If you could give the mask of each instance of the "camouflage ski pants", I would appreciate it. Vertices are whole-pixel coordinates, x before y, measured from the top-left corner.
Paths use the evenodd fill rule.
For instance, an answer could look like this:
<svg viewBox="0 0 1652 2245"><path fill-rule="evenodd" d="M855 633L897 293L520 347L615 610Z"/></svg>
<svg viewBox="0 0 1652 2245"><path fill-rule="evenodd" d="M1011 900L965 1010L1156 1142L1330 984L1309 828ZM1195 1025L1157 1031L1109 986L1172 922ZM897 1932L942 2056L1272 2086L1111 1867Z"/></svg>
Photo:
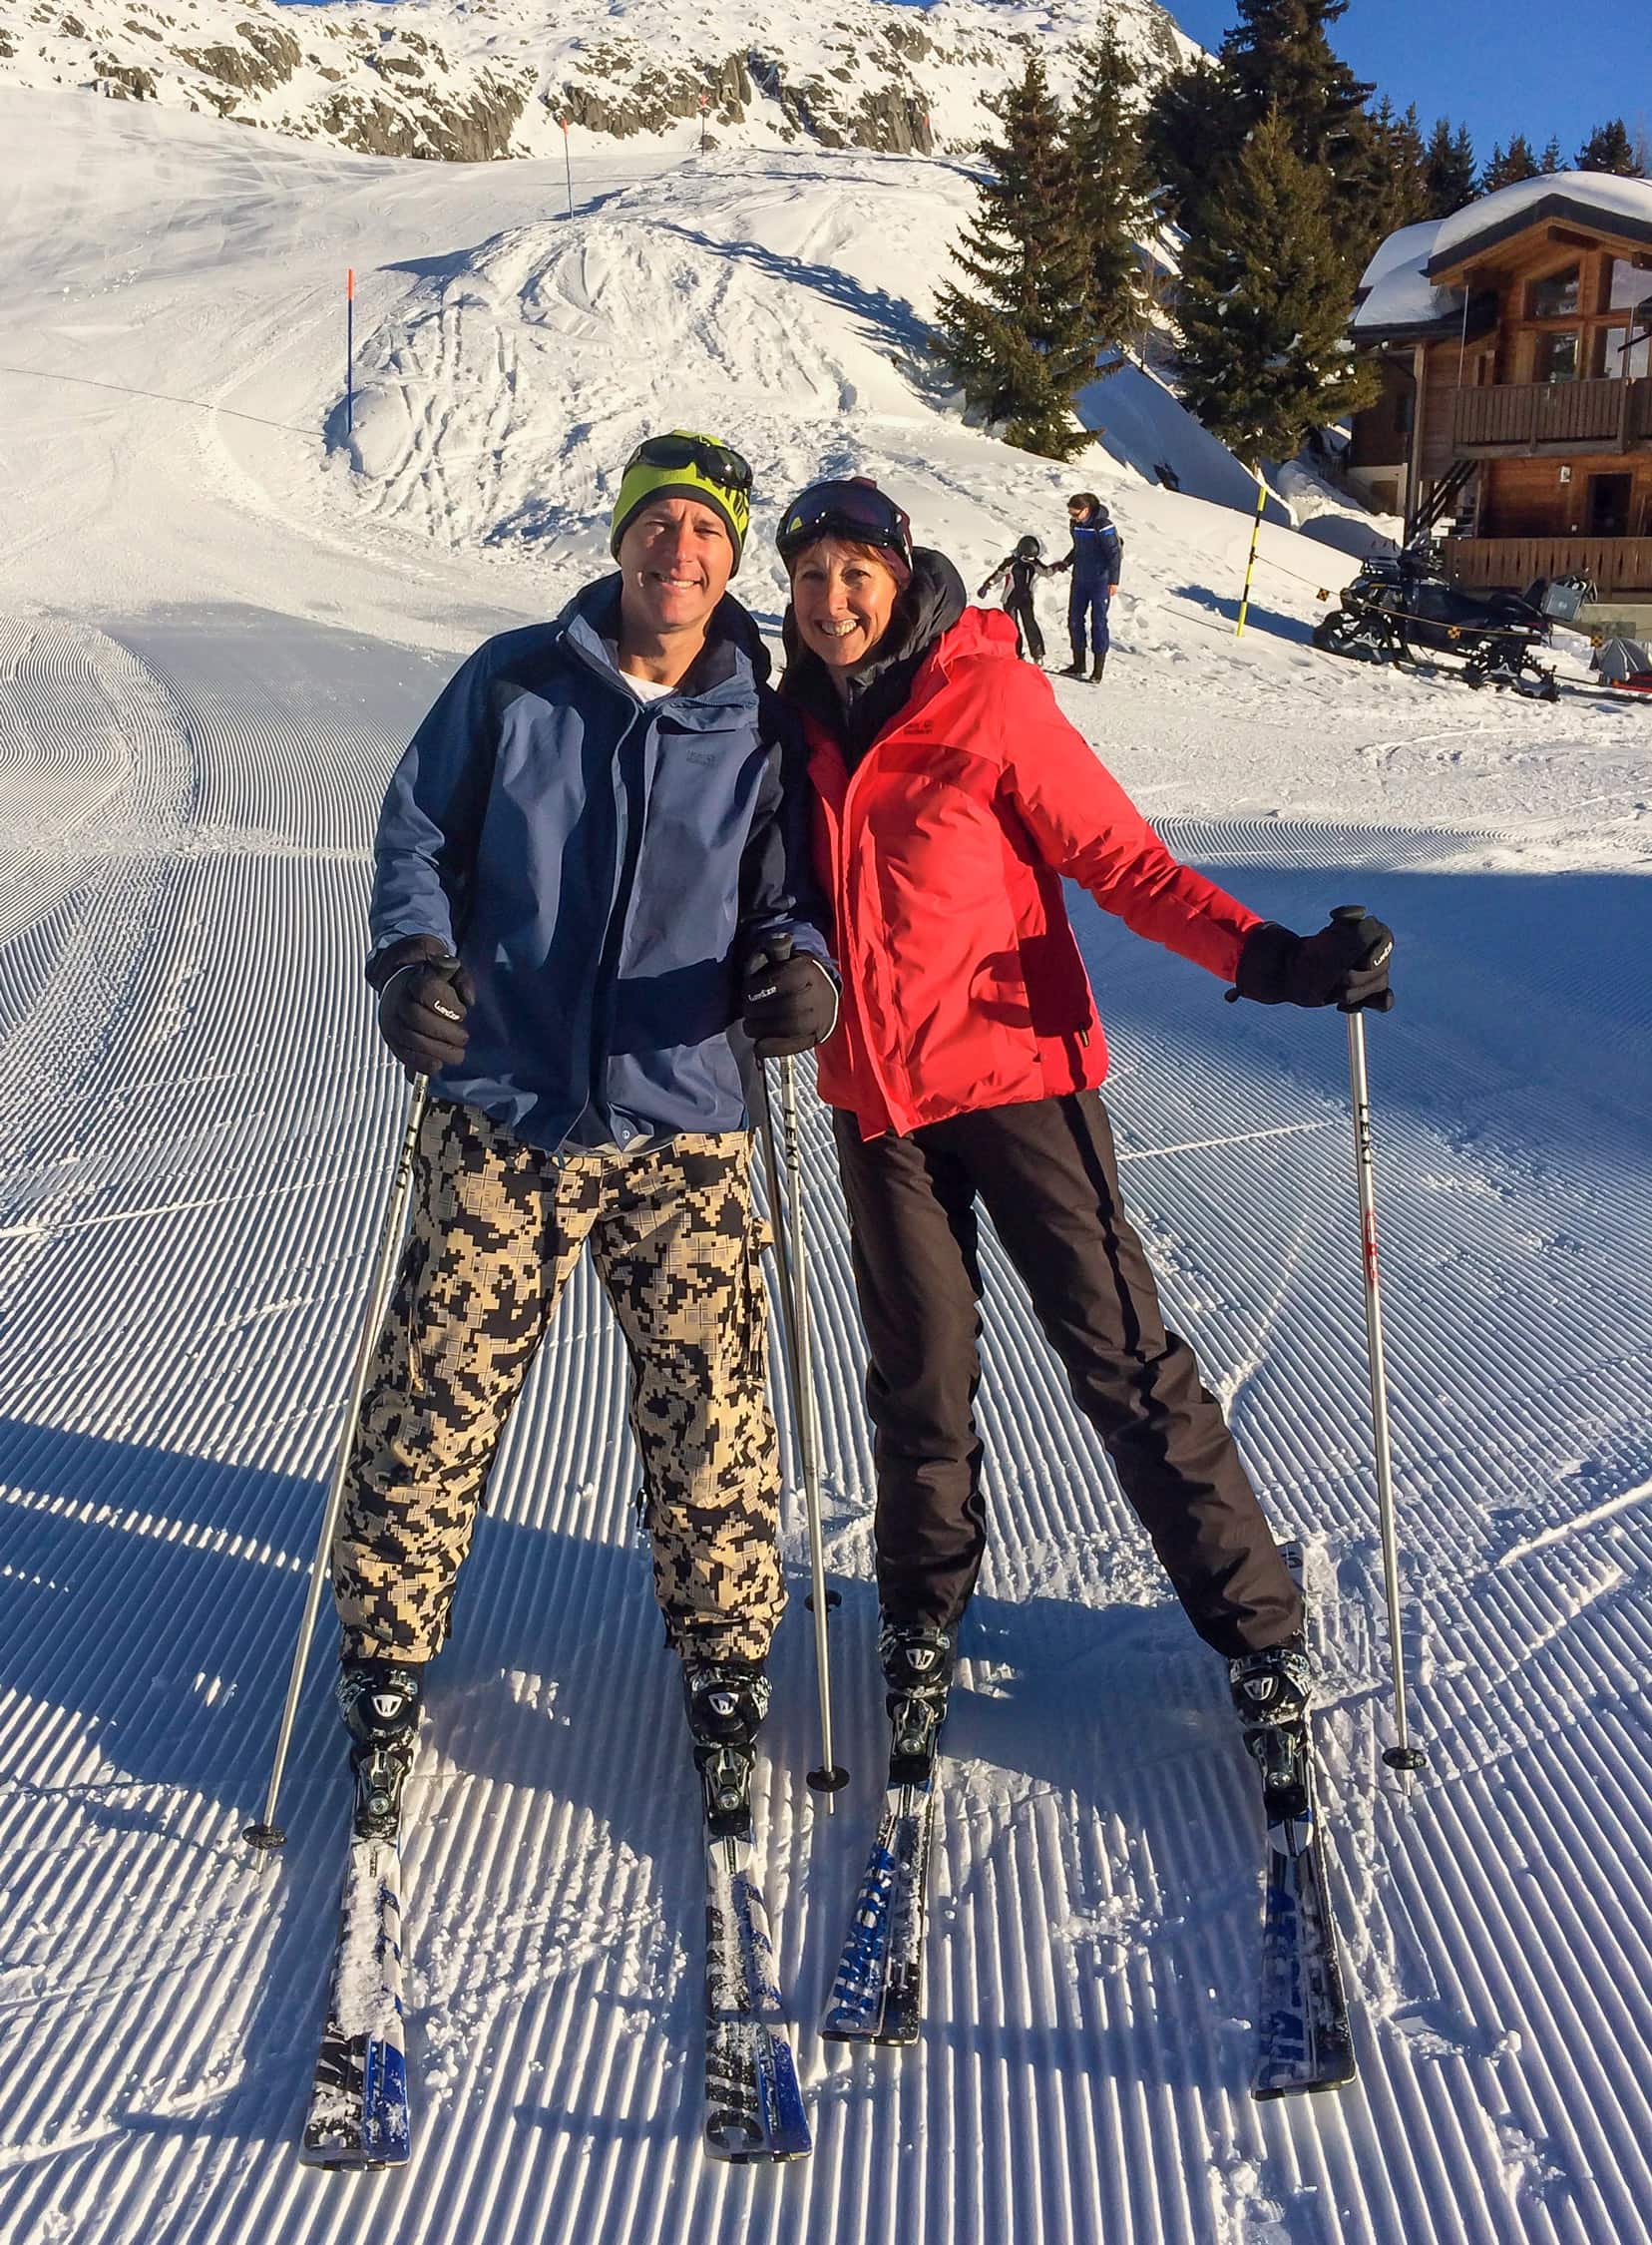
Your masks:
<svg viewBox="0 0 1652 2245"><path fill-rule="evenodd" d="M641 1153L549 1156L474 1109L432 1100L420 1131L410 1236L367 1383L331 1566L346 1654L425 1660L446 1640L452 1599L504 1425L586 1240L631 1357L630 1422L641 1462L656 1594L672 1644L715 1658L762 1658L784 1601L777 1544L778 1442L765 1395L766 1323L745 1133L681 1134Z"/></svg>

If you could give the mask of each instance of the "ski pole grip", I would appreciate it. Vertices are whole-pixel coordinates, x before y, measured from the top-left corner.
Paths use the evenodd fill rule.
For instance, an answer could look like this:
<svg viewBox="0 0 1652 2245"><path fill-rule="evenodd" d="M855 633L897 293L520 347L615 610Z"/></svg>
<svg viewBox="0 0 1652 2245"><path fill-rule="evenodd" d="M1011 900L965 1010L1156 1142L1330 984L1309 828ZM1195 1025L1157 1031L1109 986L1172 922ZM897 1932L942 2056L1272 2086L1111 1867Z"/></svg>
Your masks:
<svg viewBox="0 0 1652 2245"><path fill-rule="evenodd" d="M795 949L791 933L782 931L771 936L766 940L764 948L765 956L769 964L777 966L790 960Z"/></svg>
<svg viewBox="0 0 1652 2245"><path fill-rule="evenodd" d="M1340 922L1354 924L1368 917L1368 908L1359 904L1345 904L1334 907L1330 917L1333 924ZM1338 1011L1345 1015L1354 1015L1363 1012L1364 1006L1344 1003L1339 1005Z"/></svg>

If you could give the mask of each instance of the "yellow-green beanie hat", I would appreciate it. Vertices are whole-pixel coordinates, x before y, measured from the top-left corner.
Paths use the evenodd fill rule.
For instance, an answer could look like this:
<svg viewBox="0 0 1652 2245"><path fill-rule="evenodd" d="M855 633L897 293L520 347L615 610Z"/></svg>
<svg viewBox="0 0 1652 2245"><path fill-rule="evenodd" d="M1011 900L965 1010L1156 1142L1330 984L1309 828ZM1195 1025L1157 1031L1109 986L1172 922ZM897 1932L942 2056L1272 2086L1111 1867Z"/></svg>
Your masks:
<svg viewBox="0 0 1652 2245"><path fill-rule="evenodd" d="M713 436L678 429L639 444L626 466L612 517L611 552L618 559L620 540L633 515L649 500L663 496L680 496L701 502L720 516L729 535L737 572L750 517L750 469L738 453Z"/></svg>

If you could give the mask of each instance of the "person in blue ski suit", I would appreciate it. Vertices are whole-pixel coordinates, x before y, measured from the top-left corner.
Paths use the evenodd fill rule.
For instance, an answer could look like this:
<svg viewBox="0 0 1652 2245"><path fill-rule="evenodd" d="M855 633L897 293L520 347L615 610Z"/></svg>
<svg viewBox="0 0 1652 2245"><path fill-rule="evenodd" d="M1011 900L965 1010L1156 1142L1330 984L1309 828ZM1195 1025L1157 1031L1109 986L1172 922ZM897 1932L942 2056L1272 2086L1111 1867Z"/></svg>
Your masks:
<svg viewBox="0 0 1652 2245"><path fill-rule="evenodd" d="M1068 500L1068 516L1072 540L1068 555L1050 566L1056 571L1072 571L1067 618L1073 660L1062 675L1084 677L1085 634L1087 624L1093 660L1088 675L1092 681L1102 680L1109 647L1109 604L1119 584L1123 542L1107 508L1094 493L1078 493Z"/></svg>

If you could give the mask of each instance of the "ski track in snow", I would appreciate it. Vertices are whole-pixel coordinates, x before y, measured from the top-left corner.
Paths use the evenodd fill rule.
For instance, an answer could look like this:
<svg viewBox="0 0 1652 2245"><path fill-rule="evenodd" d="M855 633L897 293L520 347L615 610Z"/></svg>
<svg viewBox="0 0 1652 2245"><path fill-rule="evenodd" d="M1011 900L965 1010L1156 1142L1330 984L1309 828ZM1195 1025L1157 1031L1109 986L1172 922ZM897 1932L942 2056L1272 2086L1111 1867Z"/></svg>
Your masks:
<svg viewBox="0 0 1652 2245"><path fill-rule="evenodd" d="M564 231L533 217L561 172L351 164L44 99L0 104L28 155L8 187L17 238L55 241L17 263L26 363L43 364L73 316L114 309L140 405L0 383L45 476L0 579L0 2235L31 2245L607 2240L641 2245L901 2238L917 2245L1627 2244L1650 2236L1652 1450L1645 715L1591 703L1460 709L1451 689L1328 665L1300 644L1314 602L1280 576L1242 654L1198 582L1227 584L1249 526L1107 456L1046 473L945 420L892 359L961 204L947 168L754 159L648 184L632 164ZM788 1447L786 1619L757 1801L776 1954L817 2140L812 2161L774 2175L707 2164L697 2146L700 1871L696 1796L634 1522L622 1350L589 1267L577 1272L511 1430L432 1695L411 1792L403 1911L416 2154L405 2174L321 2176L295 2162L345 1839L343 1757L317 1653L292 1742L280 1866L259 1874L237 1839L260 1794L403 1103L357 979L372 816L395 748L462 649L600 562L600 481L673 396L672 368L705 411L730 381L767 490L853 460L912 483L971 567L1071 482L1104 478L1130 519L1130 568L1106 695L1062 694L1178 851L1297 926L1362 890L1401 928L1400 1010L1370 1029L1409 1675L1432 1769L1407 1796L1379 1762L1391 1719L1341 1023L1243 1006L1074 899L1115 1057L1109 1099L1137 1223L1279 1527L1308 1543L1335 1890L1355 1996L1362 2084L1312 2104L1250 2102L1263 1832L1218 1665L1191 1637L990 1239L982 1406L993 1539L947 1739L921 2043L858 2053L816 2035L880 1781L862 1362L828 1133L811 1098L803 1127L841 1752L855 1781L830 1815L802 1782L817 1756L804 1524ZM337 405L316 257L341 204L382 230L381 306L356 486L302 438L180 414L154 392L315 428ZM670 365L644 351L634 304L671 275ZM742 590L776 615L780 581L756 542ZM1279 531L1270 551L1307 582L1314 549ZM120 185L147 165L154 232Z"/></svg>

